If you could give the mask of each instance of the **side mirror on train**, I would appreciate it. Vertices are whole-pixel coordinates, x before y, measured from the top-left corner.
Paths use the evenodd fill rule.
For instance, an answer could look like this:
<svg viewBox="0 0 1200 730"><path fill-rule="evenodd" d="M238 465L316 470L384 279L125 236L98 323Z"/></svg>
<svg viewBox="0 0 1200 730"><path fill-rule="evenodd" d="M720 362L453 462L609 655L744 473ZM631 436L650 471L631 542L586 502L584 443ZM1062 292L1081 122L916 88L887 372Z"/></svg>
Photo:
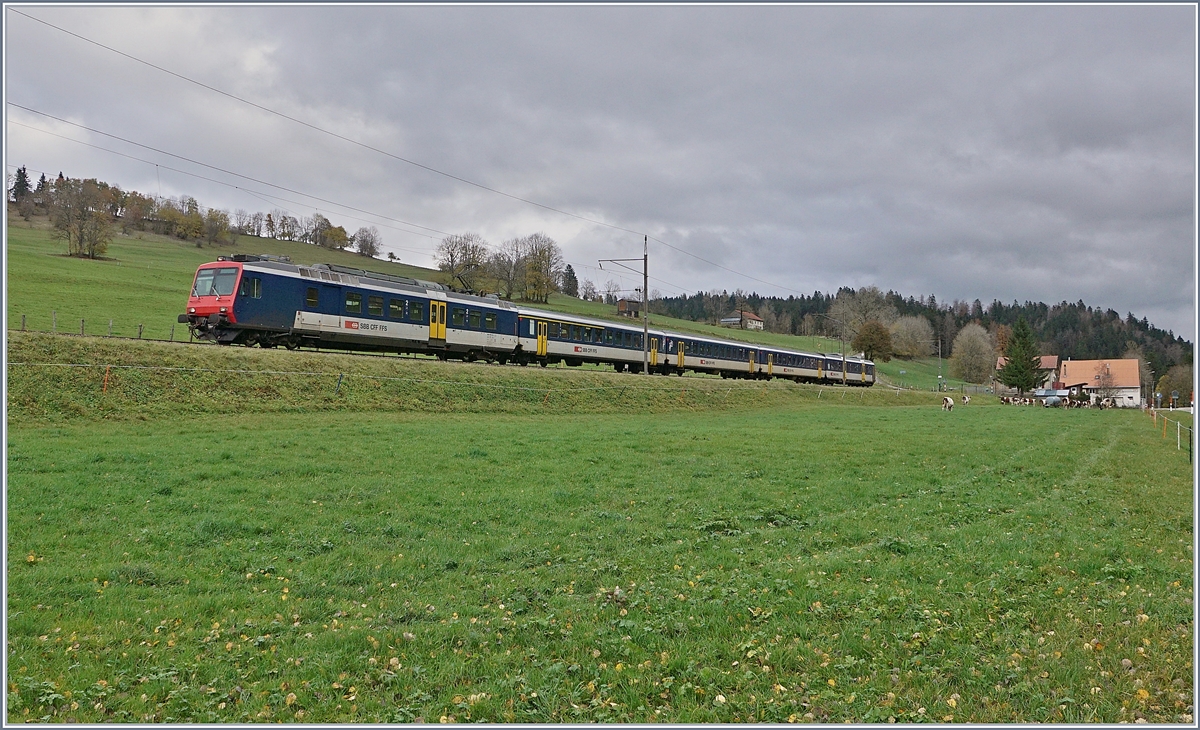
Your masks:
<svg viewBox="0 0 1200 730"><path fill-rule="evenodd" d="M179 314L177 320L178 323L184 324L188 323L189 319L187 314Z"/></svg>

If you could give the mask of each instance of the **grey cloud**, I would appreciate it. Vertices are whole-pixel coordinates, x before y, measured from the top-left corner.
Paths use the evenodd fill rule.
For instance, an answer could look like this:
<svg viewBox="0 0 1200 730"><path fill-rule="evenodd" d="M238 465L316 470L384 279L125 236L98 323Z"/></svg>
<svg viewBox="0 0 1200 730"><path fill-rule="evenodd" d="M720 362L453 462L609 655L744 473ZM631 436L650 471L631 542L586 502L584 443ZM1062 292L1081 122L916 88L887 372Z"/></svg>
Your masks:
<svg viewBox="0 0 1200 730"><path fill-rule="evenodd" d="M652 269L682 288L742 288L783 294L866 284L951 298L1073 300L1135 313L1161 312L1163 327L1192 331L1195 60L1193 7L829 7L382 7L34 8L28 12L374 146L539 202L650 234L755 278L779 284L778 291L654 245ZM596 258L640 254L641 237L586 224L484 192L266 115L9 15L8 98L216 164L443 231L478 230L494 240L541 229L563 242L568 259L591 266ZM128 188L156 184L153 170L10 128L9 163L59 166L69 173L115 178ZM224 207L266 208L258 199L174 175L168 186ZM431 239L384 228L386 245L431 251Z"/></svg>

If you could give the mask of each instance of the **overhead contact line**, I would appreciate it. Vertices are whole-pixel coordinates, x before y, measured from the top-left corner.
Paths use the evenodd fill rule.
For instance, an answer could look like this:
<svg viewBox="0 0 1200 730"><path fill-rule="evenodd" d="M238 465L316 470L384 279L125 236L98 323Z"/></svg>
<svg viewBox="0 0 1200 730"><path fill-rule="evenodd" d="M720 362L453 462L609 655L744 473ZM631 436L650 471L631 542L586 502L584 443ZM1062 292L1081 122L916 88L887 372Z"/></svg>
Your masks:
<svg viewBox="0 0 1200 730"><path fill-rule="evenodd" d="M797 290L758 278L717 263L666 242L643 231L639 231L571 212L483 184L433 167L379 148L271 108L117 49L18 10L9 6L10 11L53 29L133 61L259 110L367 150L453 180L514 200L585 222L619 231L643 236L674 251L693 258L727 272L765 285L796 294L807 294Z"/></svg>

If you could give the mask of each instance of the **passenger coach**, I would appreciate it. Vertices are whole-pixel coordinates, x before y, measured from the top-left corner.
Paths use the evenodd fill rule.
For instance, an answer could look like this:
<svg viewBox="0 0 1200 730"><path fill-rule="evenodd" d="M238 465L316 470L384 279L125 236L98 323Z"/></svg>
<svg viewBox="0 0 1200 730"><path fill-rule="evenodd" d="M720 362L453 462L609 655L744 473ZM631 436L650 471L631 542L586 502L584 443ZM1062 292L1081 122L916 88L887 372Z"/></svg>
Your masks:
<svg viewBox="0 0 1200 730"><path fill-rule="evenodd" d="M819 353L810 353L655 329L644 333L641 327L517 306L494 297L481 297L452 291L438 283L328 264L297 266L284 257L235 255L199 267L185 314L178 316L198 339L225 344L296 349L302 346L349 350L427 353L446 358L547 365L562 362L572 367L588 363L610 364L618 371L642 372L645 337L649 373L681 374L688 370L739 378L785 378L800 382L819 382L869 386L875 382L874 364L870 360Z"/></svg>

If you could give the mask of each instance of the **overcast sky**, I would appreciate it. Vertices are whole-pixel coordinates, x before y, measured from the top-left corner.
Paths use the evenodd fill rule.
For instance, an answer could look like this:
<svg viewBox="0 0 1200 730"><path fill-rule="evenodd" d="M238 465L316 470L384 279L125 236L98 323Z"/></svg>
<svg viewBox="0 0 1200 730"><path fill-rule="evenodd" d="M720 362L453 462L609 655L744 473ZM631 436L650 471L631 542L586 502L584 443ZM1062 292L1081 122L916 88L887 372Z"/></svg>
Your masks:
<svg viewBox="0 0 1200 730"><path fill-rule="evenodd" d="M317 210L350 231L374 223L400 260L429 267L440 234L410 229L389 217L444 232L478 232L492 243L541 230L557 240L583 280L641 283L596 269L598 259L641 256L643 233L739 273L731 273L655 242L650 242L651 287L668 294L715 288L784 295L867 285L940 299L1075 301L1137 315L1193 340L1195 327L1196 9L1184 6L948 7L98 7L10 6L5 12L5 99L88 127L361 210L364 214L223 174L8 106L6 167L97 178L142 192L194 196L205 206L310 215ZM598 225L489 192L330 136L144 65L12 12L13 7L61 28L234 95L428 167L611 226ZM17 123L156 162L159 168L32 130ZM161 168L169 166L239 186L240 190Z"/></svg>

